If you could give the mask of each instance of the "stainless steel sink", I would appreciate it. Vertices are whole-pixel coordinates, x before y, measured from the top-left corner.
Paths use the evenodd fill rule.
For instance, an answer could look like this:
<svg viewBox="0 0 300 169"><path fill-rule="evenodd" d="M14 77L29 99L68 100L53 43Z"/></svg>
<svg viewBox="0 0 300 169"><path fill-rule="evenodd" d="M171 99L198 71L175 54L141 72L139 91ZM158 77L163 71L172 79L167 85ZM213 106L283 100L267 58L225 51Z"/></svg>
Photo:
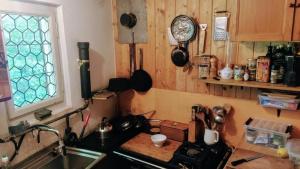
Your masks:
<svg viewBox="0 0 300 169"><path fill-rule="evenodd" d="M67 152L66 156L62 156L61 154L58 154L53 151L44 152L35 156L33 156L23 162L23 163L16 166L13 168L20 169L89 169L91 168L105 157L104 153L95 152L87 150L81 149L76 148L66 147Z"/></svg>

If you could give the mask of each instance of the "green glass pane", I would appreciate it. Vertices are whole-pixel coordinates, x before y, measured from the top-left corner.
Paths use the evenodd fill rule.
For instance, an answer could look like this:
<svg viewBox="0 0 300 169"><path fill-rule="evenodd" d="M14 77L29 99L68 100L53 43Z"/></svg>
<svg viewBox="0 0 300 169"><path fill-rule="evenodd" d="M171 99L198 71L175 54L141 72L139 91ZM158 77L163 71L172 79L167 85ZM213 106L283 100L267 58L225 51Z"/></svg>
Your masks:
<svg viewBox="0 0 300 169"><path fill-rule="evenodd" d="M14 56L14 66L21 69L22 68L26 65L25 58L23 55L18 54L15 58Z"/></svg>
<svg viewBox="0 0 300 169"><path fill-rule="evenodd" d="M16 107L20 107L23 106L24 102L25 102L25 98L24 94L18 91L17 92L13 94L13 97L14 103Z"/></svg>
<svg viewBox="0 0 300 169"><path fill-rule="evenodd" d="M22 78L22 80L21 78L18 82L17 80L17 87L18 91L23 92L21 93L25 93L29 88L29 84L27 80Z"/></svg>
<svg viewBox="0 0 300 169"><path fill-rule="evenodd" d="M38 64L37 65L33 67L33 73L36 74L43 74L45 70L44 71L44 67Z"/></svg>
<svg viewBox="0 0 300 169"><path fill-rule="evenodd" d="M32 68L26 65L26 67L25 65L23 69L22 70L22 77L27 77L27 78L32 76L33 75L33 71Z"/></svg>
<svg viewBox="0 0 300 169"><path fill-rule="evenodd" d="M19 53L25 57L26 56L30 53L30 50L29 45L19 45L18 49L19 47Z"/></svg>
<svg viewBox="0 0 300 169"><path fill-rule="evenodd" d="M35 90L29 89L25 94L25 100L30 103L33 103L36 97L36 93Z"/></svg>
<svg viewBox="0 0 300 169"><path fill-rule="evenodd" d="M10 39L13 43L18 44L22 41L23 41L22 33L19 31L15 29L11 32L10 33Z"/></svg>
<svg viewBox="0 0 300 169"><path fill-rule="evenodd" d="M32 54L29 54L26 58L26 63L29 67L34 68L36 66L37 62L36 56Z"/></svg>
<svg viewBox="0 0 300 169"><path fill-rule="evenodd" d="M33 32L38 32L39 26L39 25L37 17L31 17L28 21L28 29L29 29Z"/></svg>
<svg viewBox="0 0 300 169"><path fill-rule="evenodd" d="M25 32L23 31L27 30L27 21L21 16L20 16L15 20L16 28L17 29L21 32Z"/></svg>
<svg viewBox="0 0 300 169"><path fill-rule="evenodd" d="M37 56L38 55L42 52L42 48L40 44L36 45L31 45L30 47L31 53Z"/></svg>
<svg viewBox="0 0 300 169"><path fill-rule="evenodd" d="M8 58L9 57L13 57L17 55L18 54L18 50L17 46L13 45L14 46L6 46L6 50Z"/></svg>
<svg viewBox="0 0 300 169"><path fill-rule="evenodd" d="M14 20L10 15L2 14L2 22L4 30L9 32L13 30L15 28L14 21Z"/></svg>
<svg viewBox="0 0 300 169"><path fill-rule="evenodd" d="M24 33L23 31L23 40L28 44L34 43L32 42L35 40L34 33L32 31L28 30L27 29Z"/></svg>
<svg viewBox="0 0 300 169"><path fill-rule="evenodd" d="M38 98L43 99L47 96L47 91L45 87L40 86L36 91L37 95Z"/></svg>
<svg viewBox="0 0 300 169"><path fill-rule="evenodd" d="M22 75L21 70L15 67L14 67L12 68L11 68L9 72L10 74L10 78L13 79L17 79L22 77Z"/></svg>
<svg viewBox="0 0 300 169"><path fill-rule="evenodd" d="M29 87L32 89L37 90L40 85L39 78L34 76L29 80Z"/></svg>

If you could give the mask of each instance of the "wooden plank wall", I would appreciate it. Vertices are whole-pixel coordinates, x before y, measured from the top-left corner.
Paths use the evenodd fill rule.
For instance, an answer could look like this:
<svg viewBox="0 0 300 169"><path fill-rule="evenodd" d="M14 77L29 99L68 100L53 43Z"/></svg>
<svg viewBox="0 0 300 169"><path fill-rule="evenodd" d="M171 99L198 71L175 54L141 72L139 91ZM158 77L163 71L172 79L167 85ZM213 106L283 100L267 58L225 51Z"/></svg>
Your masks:
<svg viewBox="0 0 300 169"><path fill-rule="evenodd" d="M183 72L181 68L176 67L171 61L171 52L174 47L169 45L167 34L167 29L170 25L174 17L181 14L187 15L196 18L200 23L204 23L208 24L207 34L205 50L205 54L216 55L220 61L225 62L225 44L221 41L214 41L212 37L213 35L212 29L214 25L214 16L215 11L221 11L226 10L231 13L230 22L230 31L234 31L236 23L235 21L236 1L234 0L147 0L148 37L149 37L147 44L137 44L137 49L142 48L144 51L144 69L151 74L154 84L153 88L165 89L197 93L204 93L219 96L242 98L247 99L252 98L256 98L256 89L215 85L207 85L192 78L197 76L198 69L194 67L190 73ZM118 41L118 36L117 23L120 18L116 18L116 0L113 0L113 22L116 62L116 72L118 77L129 77L129 44L120 44ZM262 42L235 42L233 45L233 62L239 64L246 64L247 58L255 58L262 55L265 55L268 43ZM194 56L196 53L196 40L189 45L190 56Z"/></svg>

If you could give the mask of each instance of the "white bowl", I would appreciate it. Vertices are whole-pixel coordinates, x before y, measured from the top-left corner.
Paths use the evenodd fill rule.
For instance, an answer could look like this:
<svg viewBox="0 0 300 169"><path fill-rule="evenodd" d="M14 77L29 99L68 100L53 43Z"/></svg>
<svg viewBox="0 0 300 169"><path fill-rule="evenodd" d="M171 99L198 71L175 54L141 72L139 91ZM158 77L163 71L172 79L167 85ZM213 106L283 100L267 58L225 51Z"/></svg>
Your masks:
<svg viewBox="0 0 300 169"><path fill-rule="evenodd" d="M166 142L167 138L165 135L161 134L154 134L156 135L152 135L151 137L152 143L153 141L154 146L158 147L162 147L165 142Z"/></svg>

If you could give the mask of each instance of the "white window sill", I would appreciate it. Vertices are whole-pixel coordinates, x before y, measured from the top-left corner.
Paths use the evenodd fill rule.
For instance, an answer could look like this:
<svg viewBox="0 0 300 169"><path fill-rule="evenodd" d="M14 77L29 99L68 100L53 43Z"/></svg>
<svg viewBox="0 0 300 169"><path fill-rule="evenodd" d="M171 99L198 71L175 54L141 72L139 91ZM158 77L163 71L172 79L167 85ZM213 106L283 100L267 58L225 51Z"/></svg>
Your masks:
<svg viewBox="0 0 300 169"><path fill-rule="evenodd" d="M52 120L70 112L74 110L73 109L72 106L65 105L63 102L62 105L58 105L53 109L50 108L51 111L52 109L52 115L49 117L45 119L40 121L35 118L33 113L27 115L22 117L11 120L9 122L10 125L15 125L19 124L20 121L27 121L31 124L30 125L40 124L44 124Z"/></svg>

